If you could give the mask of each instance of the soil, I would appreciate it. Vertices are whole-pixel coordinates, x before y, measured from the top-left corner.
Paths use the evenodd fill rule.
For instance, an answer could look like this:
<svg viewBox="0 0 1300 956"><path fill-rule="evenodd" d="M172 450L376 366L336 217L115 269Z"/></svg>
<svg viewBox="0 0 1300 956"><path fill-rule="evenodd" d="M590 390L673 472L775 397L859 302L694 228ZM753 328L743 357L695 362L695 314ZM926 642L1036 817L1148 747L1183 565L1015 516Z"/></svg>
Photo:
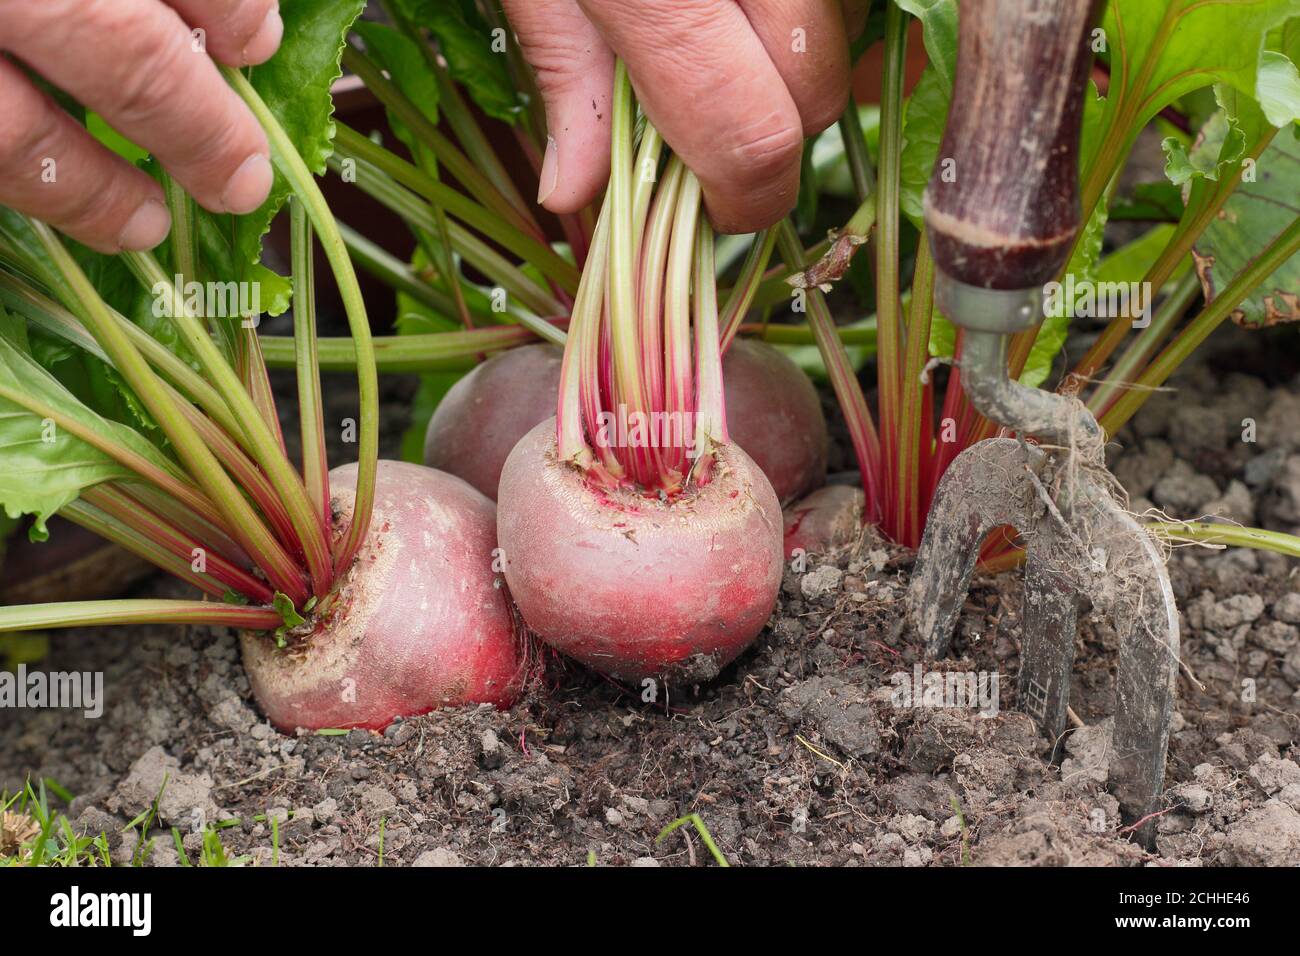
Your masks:
<svg viewBox="0 0 1300 956"><path fill-rule="evenodd" d="M976 579L949 661L923 662L901 608L913 556L867 531L857 543L786 572L778 608L753 648L708 685L624 689L546 651L525 700L509 710L467 709L398 722L383 733L282 736L257 713L231 631L158 627L67 632L54 636L47 670L104 670L108 705L98 721L70 711L10 711L0 727L0 790L51 777L76 795L66 812L80 831L108 834L115 862L177 865L178 855L162 827L178 827L188 856L197 859L203 825L220 820L226 853L265 864L308 866L375 865L417 865L712 865L708 850L689 826L655 842L663 826L696 812L732 865L1296 865L1300 860L1300 599L1292 561L1271 553L1175 548L1169 569L1183 615L1182 667L1165 793L1152 852L1130 841L1106 787L1116 648L1105 625L1084 617L1079 636L1071 704L1084 725L1069 730L1060 766L1048 761L1050 747L1013 703L1022 594L1018 572ZM1158 395L1119 440L1111 462L1141 512L1150 504L1183 518L1218 511L1238 520L1293 532L1300 524L1300 385L1263 340L1227 329L1210 361L1180 377L1177 392ZM894 704L895 678L916 666L999 674L996 715L969 708L908 708ZM394 455L411 383L386 385L385 452ZM145 854L126 827L160 792L157 838ZM341 375L328 383L330 400L348 408L352 393ZM139 594L180 595L184 588L154 579Z"/></svg>

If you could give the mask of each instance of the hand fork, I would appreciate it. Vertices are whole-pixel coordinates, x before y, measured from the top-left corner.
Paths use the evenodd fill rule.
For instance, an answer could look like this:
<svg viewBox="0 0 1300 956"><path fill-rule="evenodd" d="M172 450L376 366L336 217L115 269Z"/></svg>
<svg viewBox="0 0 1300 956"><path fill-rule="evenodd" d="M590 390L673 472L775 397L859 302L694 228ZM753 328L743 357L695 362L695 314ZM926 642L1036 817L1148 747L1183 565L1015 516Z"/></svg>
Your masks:
<svg viewBox="0 0 1300 956"><path fill-rule="evenodd" d="M952 103L940 153L924 199L927 233L936 266L935 307L963 330L958 366L970 402L985 417L1020 437L985 440L959 454L938 485L907 597L910 615L931 656L946 654L985 537L998 526L1015 526L1026 545L1025 596L1017 702L1057 745L1065 730L1080 595L1090 596L1095 611L1109 619L1119 637L1115 726L1108 783L1133 834L1148 844L1162 788L1179 652L1178 617L1162 552L1114 497L1115 483L1100 461L1105 438L1093 416L1077 400L1021 385L1008 377L1008 345L1011 335L1033 329L1041 320L1045 284L1058 278L1079 235L1078 159L1081 113L1090 61L1089 34L1097 6L1090 0L964 0L960 12L959 48Z"/></svg>

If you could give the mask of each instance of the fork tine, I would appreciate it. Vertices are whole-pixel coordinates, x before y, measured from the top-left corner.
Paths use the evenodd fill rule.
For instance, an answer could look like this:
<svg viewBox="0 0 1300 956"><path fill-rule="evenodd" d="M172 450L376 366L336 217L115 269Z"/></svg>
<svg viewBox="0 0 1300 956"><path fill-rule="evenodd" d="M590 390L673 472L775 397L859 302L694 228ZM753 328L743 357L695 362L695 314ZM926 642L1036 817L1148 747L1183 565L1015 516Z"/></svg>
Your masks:
<svg viewBox="0 0 1300 956"><path fill-rule="evenodd" d="M1033 523L1036 506L1035 490L1025 471L1026 465L1039 469L1045 457L1041 451L1012 439L998 438L980 442L964 450L952 463L937 488L917 558L908 595L908 612L931 657L945 656L978 559L981 542L991 531L1004 524L1026 529Z"/></svg>
<svg viewBox="0 0 1300 956"><path fill-rule="evenodd" d="M1043 522L1029 541L1025 572L1023 625L1020 645L1020 669L1017 681L1018 706L1035 720L1044 734L1054 742L1053 760L1057 758L1066 725L1077 628L1078 595L1075 585L1061 573L1057 558L1058 538L1048 522Z"/></svg>
<svg viewBox="0 0 1300 956"><path fill-rule="evenodd" d="M1180 651L1179 617L1162 552L1134 519L1105 495L1100 502L1109 531L1105 574L1110 582L1118 582L1119 592L1110 607L1104 609L1120 636L1116 686L1115 754L1110 770L1111 788L1128 823L1146 820L1135 832L1138 839L1149 845L1154 825L1149 816L1157 810L1163 784Z"/></svg>

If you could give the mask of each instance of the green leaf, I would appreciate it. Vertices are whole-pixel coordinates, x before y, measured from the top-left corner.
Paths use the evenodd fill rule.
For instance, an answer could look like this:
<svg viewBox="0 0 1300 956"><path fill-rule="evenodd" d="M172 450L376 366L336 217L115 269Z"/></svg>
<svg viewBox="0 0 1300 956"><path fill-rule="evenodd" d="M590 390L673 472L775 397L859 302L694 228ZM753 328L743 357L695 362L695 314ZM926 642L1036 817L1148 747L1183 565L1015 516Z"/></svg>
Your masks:
<svg viewBox="0 0 1300 956"><path fill-rule="evenodd" d="M284 26L284 37L279 51L265 64L251 69L249 80L283 127L309 168L317 175L323 175L333 148L334 125L331 86L341 75L340 59L347 32L365 7L365 0L281 0L280 11ZM240 261L252 267L261 261L262 238L292 190L278 171L268 201L252 214L236 218L234 246Z"/></svg>
<svg viewBox="0 0 1300 956"><path fill-rule="evenodd" d="M24 327L22 343L18 340L11 324L10 343L26 353L76 400L104 418L156 432L156 424L128 384L102 360L34 327L28 328L25 320L19 320ZM130 301L132 294L121 281L121 262L69 242L69 247L93 282L100 283L117 304ZM35 268L36 278L52 287L59 281L51 263L45 258L34 234L28 229L25 219L0 206L0 231L19 239ZM130 288L139 290L132 279ZM153 435L161 442L161 433Z"/></svg>
<svg viewBox="0 0 1300 956"><path fill-rule="evenodd" d="M937 159L947 117L956 67L958 16L956 0L895 0L898 6L922 22L924 44L930 61L908 100L904 117L904 140L900 170L900 210L919 229L923 224L923 193Z"/></svg>
<svg viewBox="0 0 1300 956"><path fill-rule="evenodd" d="M486 114L511 124L515 123L523 107L511 80L504 34L496 32L480 14L473 0L397 0L397 6L402 15L416 26L427 28L434 37L454 79L466 88L472 98Z"/></svg>
<svg viewBox="0 0 1300 956"><path fill-rule="evenodd" d="M1079 163L1081 176L1087 167L1087 160L1100 146L1105 129L1108 101L1101 96L1095 83L1090 80L1086 86L1087 90L1081 127Z"/></svg>
<svg viewBox="0 0 1300 956"><path fill-rule="evenodd" d="M1184 206L1180 190L1173 184L1167 181L1136 184L1130 197L1113 202L1110 209L1110 221L1157 221L1173 223L1182 218Z"/></svg>
<svg viewBox="0 0 1300 956"><path fill-rule="evenodd" d="M5 261L14 267L12 271L25 277L35 278L38 284L44 285L56 298L66 302L71 298L70 292L61 282L59 269L45 253L39 237L27 217L0 204L0 238L12 253L12 258L6 254Z"/></svg>
<svg viewBox="0 0 1300 956"><path fill-rule="evenodd" d="M135 393L114 369L97 357L75 347L69 347L55 363L39 363L79 401L98 414L113 421L133 427L138 431L149 433L159 441L163 440L155 422ZM33 355L40 361L40 352Z"/></svg>
<svg viewBox="0 0 1300 956"><path fill-rule="evenodd" d="M26 323L22 318L9 314L1 304L0 307L0 337L21 352L31 355L31 347L27 331Z"/></svg>
<svg viewBox="0 0 1300 956"><path fill-rule="evenodd" d="M1207 302L1211 300L1279 233L1300 216L1300 140L1291 129L1280 130L1255 164L1253 182L1245 177L1194 246L1193 254ZM1234 321L1247 326L1261 326L1300 321L1300 254L1283 264L1231 314Z"/></svg>
<svg viewBox="0 0 1300 956"><path fill-rule="evenodd" d="M940 313L936 310L932 314L929 344L929 349L931 356L951 360L955 353L956 327Z"/></svg>
<svg viewBox="0 0 1300 956"><path fill-rule="evenodd" d="M121 257L102 254L74 242L68 242L67 247L102 299L109 305L123 315L131 315L139 301L149 297Z"/></svg>
<svg viewBox="0 0 1300 956"><path fill-rule="evenodd" d="M353 31L364 40L368 56L389 74L389 78L432 124L438 124L439 87L420 47L407 36L388 26L368 21L358 21ZM389 111L389 119L395 133L409 146L412 141L410 131Z"/></svg>
<svg viewBox="0 0 1300 956"><path fill-rule="evenodd" d="M353 29L365 42L368 54L389 76L394 84L435 127L438 123L439 86L424 54L414 40L392 28L376 23L361 21ZM417 137L392 109L386 111L388 122L396 137L407 147L419 166L437 179L437 160L431 150ZM434 236L417 229L421 244L440 249Z"/></svg>
<svg viewBox="0 0 1300 956"><path fill-rule="evenodd" d="M184 277L187 282L248 283L241 299L256 300L258 314L273 317L283 314L292 305L292 282L256 261L241 259L235 247L244 217L214 213L194 204L195 236L198 274ZM142 317L151 313L157 298L141 287L129 270L114 257L101 257L118 264L137 299L136 309L120 306L112 298L108 301L139 324L157 327L157 323L147 323ZM237 327L246 316L240 315L204 316L210 320L224 321L226 329L223 345L233 341L239 336ZM174 268L173 233L154 253L171 275ZM145 169L161 183L163 179L162 168L152 161ZM173 334L158 339L170 347L180 340ZM151 309L146 310L139 307L139 299L147 300ZM190 362L191 357L188 352L176 353ZM105 291L96 281L96 287L103 296ZM258 217L260 210L250 215Z"/></svg>
<svg viewBox="0 0 1300 956"><path fill-rule="evenodd" d="M1066 266L1064 277L1073 277L1076 287L1083 283L1096 282L1095 270L1103 244L1105 228L1108 220L1109 208L1107 202L1100 202L1085 225Z"/></svg>
<svg viewBox="0 0 1300 956"><path fill-rule="evenodd" d="M958 36L958 10L956 0L894 0L897 6L921 21L923 29L923 40L931 66L935 69L946 88L950 91L954 81Z"/></svg>
<svg viewBox="0 0 1300 956"><path fill-rule="evenodd" d="M18 632L0 635L0 670L15 672L20 665L35 665L46 659L49 654L49 637L43 633ZM3 559L3 541L0 541L0 564ZM0 531L3 531L3 515L0 515Z"/></svg>
<svg viewBox="0 0 1300 956"><path fill-rule="evenodd" d="M1278 128L1300 120L1300 72L1286 55L1273 51L1265 51L1262 57L1257 82L1257 99L1268 122Z"/></svg>
<svg viewBox="0 0 1300 956"><path fill-rule="evenodd" d="M1161 4L1147 0L1110 0L1102 24L1110 58L1111 83L1106 100L1105 141L1126 150L1140 131L1161 109L1201 88L1222 84L1256 99L1265 44L1269 31L1300 12L1300 0L1170 0ZM1272 79L1266 78L1271 109L1281 109L1277 97L1284 96ZM1116 161L1123 151L1107 156ZM1092 159L1091 149L1083 154Z"/></svg>
<svg viewBox="0 0 1300 956"><path fill-rule="evenodd" d="M1038 387L1047 379L1051 372L1056 357L1065 343L1068 333L1069 319L1063 315L1046 317L1039 330L1019 381L1026 386Z"/></svg>
<svg viewBox="0 0 1300 956"><path fill-rule="evenodd" d="M247 281L255 291L262 314L273 317L283 314L292 305L292 281L255 261L239 261L229 238L239 222L235 217L214 215L200 208L196 212L199 254L206 272L202 279L221 281ZM241 317L228 316L232 324L237 324Z"/></svg>
<svg viewBox="0 0 1300 956"><path fill-rule="evenodd" d="M919 230L923 225L923 194L937 159L946 121L951 93L951 85L945 82L939 72L932 66L926 68L908 100L904 117L904 143L900 161L900 209Z"/></svg>
<svg viewBox="0 0 1300 956"><path fill-rule="evenodd" d="M1096 270L1097 283L1129 283L1141 281L1176 233L1176 226L1171 223L1161 223L1134 240L1119 248L1103 259ZM1171 278L1177 280L1190 266L1190 259L1185 258L1175 270Z"/></svg>
<svg viewBox="0 0 1300 956"><path fill-rule="evenodd" d="M6 398L0 398L0 509L13 519L28 513L36 517L31 536L42 541L47 535L45 521L51 514L78 497L82 489L105 481L136 477L107 455ZM7 338L0 337L0 387L40 401L52 410L135 452L162 470L175 474L175 467L133 428L107 419L90 409L26 354L14 347Z"/></svg>
<svg viewBox="0 0 1300 956"><path fill-rule="evenodd" d="M273 606L280 614L284 622L284 626L291 629L299 626L304 623L304 619L298 612L291 598L278 591L274 593Z"/></svg>
<svg viewBox="0 0 1300 956"><path fill-rule="evenodd" d="M1232 120L1223 109L1212 116L1195 143L1189 148L1173 136L1165 139L1161 144L1166 156L1166 176L1174 185L1181 186L1196 178L1218 181L1227 167L1236 165L1245 153L1247 143L1241 126Z"/></svg>
<svg viewBox="0 0 1300 956"><path fill-rule="evenodd" d="M77 353L77 347L65 339L49 333L35 325L27 327L27 336L30 347L29 351L38 364L52 372L57 365Z"/></svg>

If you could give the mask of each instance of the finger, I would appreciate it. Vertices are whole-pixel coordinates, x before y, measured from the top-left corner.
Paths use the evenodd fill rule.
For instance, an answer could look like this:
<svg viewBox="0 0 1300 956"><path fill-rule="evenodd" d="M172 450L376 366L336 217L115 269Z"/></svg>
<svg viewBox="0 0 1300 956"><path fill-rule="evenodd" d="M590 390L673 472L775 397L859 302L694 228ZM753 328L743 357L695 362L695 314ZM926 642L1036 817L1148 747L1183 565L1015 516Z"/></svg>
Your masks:
<svg viewBox="0 0 1300 956"><path fill-rule="evenodd" d="M574 0L505 0L504 6L525 57L534 70L545 103L549 140L541 174L538 202L559 214L576 212L591 203L603 188L609 176L610 114L614 64L613 53Z"/></svg>
<svg viewBox="0 0 1300 956"><path fill-rule="evenodd" d="M111 254L126 250L138 251L153 248L164 239L171 225L161 187L148 176L100 144L9 61L0 56L0 100L6 104L5 121L0 126L0 203L46 222L97 251Z"/></svg>
<svg viewBox="0 0 1300 956"><path fill-rule="evenodd" d="M783 80L740 7L730 0L580 0L583 8L613 49L624 58L642 107L669 144L699 178L714 226L724 232L752 232L776 222L793 207L797 195L803 132L799 111Z"/></svg>
<svg viewBox="0 0 1300 956"><path fill-rule="evenodd" d="M237 67L264 63L278 50L283 34L283 22L280 16L278 0L166 0L191 27L204 30L207 50L220 62Z"/></svg>
<svg viewBox="0 0 1300 956"><path fill-rule="evenodd" d="M740 5L786 85L799 111L805 136L816 135L835 123L846 107L850 80L849 50L843 14L838 0L738 0Z"/></svg>
<svg viewBox="0 0 1300 956"><path fill-rule="evenodd" d="M23 17L15 17L0 42L46 78L101 115L124 136L148 150L204 207L217 212L248 213L264 202L273 181L267 140L259 125L204 52L194 50L188 28L174 10L153 0L46 0L25 8Z"/></svg>

